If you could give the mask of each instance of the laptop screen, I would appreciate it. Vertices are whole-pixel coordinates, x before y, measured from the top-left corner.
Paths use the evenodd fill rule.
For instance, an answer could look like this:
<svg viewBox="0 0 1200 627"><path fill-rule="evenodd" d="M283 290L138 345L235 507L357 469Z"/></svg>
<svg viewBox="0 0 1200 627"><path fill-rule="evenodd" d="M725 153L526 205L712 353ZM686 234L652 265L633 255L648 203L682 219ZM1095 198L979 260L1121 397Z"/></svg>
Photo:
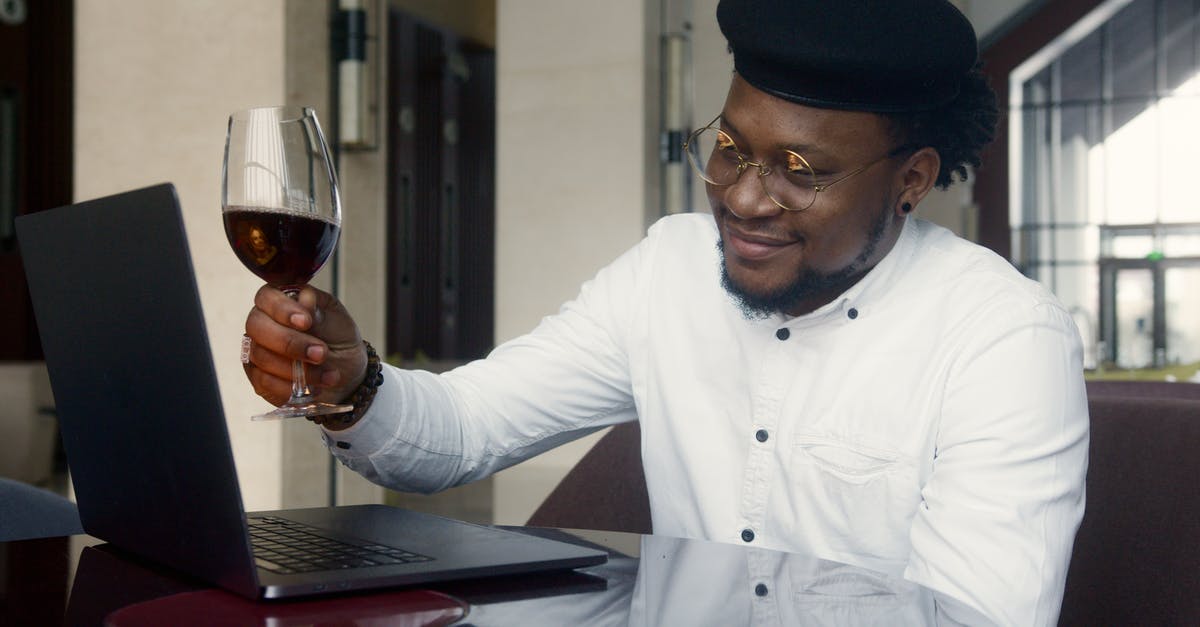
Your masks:
<svg viewBox="0 0 1200 627"><path fill-rule="evenodd" d="M119 547L241 591L256 587L233 457L178 200L172 185L164 184L17 218L18 238L53 389L63 439L84 530Z"/></svg>

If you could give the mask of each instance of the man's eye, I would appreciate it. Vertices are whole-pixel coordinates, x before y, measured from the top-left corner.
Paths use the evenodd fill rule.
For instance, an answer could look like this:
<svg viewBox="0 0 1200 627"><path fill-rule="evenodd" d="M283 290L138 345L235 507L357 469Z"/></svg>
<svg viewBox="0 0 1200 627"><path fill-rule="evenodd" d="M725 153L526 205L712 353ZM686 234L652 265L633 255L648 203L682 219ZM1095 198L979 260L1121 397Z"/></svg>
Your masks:
<svg viewBox="0 0 1200 627"><path fill-rule="evenodd" d="M717 132L716 147L721 150L732 150L736 151L736 146L731 138L723 132Z"/></svg>
<svg viewBox="0 0 1200 627"><path fill-rule="evenodd" d="M785 157L786 169L789 174L796 174L810 176L814 176L815 172L803 157L791 152L785 152Z"/></svg>

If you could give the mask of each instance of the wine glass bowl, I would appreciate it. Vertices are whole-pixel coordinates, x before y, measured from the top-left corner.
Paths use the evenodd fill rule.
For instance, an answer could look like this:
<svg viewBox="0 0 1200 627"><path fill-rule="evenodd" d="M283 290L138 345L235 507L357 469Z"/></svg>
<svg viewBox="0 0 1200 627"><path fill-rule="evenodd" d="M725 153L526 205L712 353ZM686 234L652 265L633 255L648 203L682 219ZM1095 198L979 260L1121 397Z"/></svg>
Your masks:
<svg viewBox="0 0 1200 627"><path fill-rule="evenodd" d="M339 235L340 226L332 220L303 214L272 211L256 207L231 206L222 211L226 233L236 255L247 268L266 282L285 291L298 289L310 281L331 255Z"/></svg>
<svg viewBox="0 0 1200 627"><path fill-rule="evenodd" d="M226 235L237 257L252 273L294 298L331 257L341 231L341 205L336 176L316 114L311 108L290 106L256 108L235 112L229 117L223 164L221 206ZM302 361L293 363L293 391L288 403L254 420L317 416L350 411L353 406L317 402L307 384Z"/></svg>

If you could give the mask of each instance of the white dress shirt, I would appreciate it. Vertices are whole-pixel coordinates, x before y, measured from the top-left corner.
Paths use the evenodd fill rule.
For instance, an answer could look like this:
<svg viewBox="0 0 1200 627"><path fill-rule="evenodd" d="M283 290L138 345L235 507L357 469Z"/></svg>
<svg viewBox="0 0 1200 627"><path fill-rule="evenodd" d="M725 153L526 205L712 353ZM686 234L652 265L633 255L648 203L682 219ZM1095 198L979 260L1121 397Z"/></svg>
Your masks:
<svg viewBox="0 0 1200 627"><path fill-rule="evenodd" d="M388 368L370 411L352 428L324 435L342 462L376 482L399 490L434 491L478 479L603 426L639 419L643 460L655 533L790 550L897 574L956 598L1001 624L1038 625L1056 622L1074 535L1083 514L1088 428L1080 339L1071 317L1047 290L1017 273L1005 260L930 223L909 217L893 250L862 280L828 305L802 317L747 320L720 284L718 234L711 215L685 214L659 220L645 239L583 286L580 295L530 333L499 346L489 357L441 375Z"/></svg>

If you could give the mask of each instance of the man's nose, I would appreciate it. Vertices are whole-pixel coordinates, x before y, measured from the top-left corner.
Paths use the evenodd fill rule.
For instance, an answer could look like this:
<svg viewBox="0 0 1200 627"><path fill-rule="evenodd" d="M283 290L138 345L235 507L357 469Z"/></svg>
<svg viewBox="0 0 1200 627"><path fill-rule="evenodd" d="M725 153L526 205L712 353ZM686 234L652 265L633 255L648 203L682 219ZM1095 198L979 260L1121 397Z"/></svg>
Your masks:
<svg viewBox="0 0 1200 627"><path fill-rule="evenodd" d="M729 210L739 218L746 220L772 216L782 211L781 207L767 194L766 185L767 181L759 167L752 165L745 170L737 180L725 190L725 203Z"/></svg>

